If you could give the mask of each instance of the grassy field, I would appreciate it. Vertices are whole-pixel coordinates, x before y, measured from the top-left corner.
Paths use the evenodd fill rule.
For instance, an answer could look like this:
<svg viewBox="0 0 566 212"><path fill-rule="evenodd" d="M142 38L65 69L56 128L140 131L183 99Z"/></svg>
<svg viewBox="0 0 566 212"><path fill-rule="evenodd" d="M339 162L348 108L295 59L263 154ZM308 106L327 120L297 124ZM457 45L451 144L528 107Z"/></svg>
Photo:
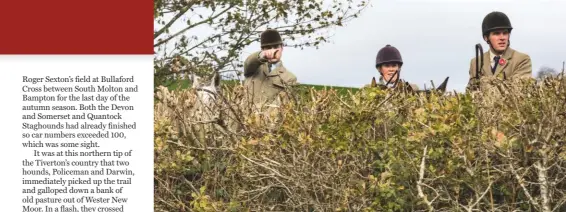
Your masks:
<svg viewBox="0 0 566 212"><path fill-rule="evenodd" d="M333 89L338 91L338 93L343 95L348 94L349 89L351 92L355 92L360 89L359 88L351 87L329 86L323 85L301 84L299 85L298 85L300 90L304 90L302 89L309 90L307 89L313 88L317 90L329 89ZM178 80L180 81L172 82L167 86L170 90L174 90L179 88L181 89L185 89L191 86L190 82L187 80ZM223 85L232 86L239 84L240 84L240 82L236 80L224 80L220 83Z"/></svg>
<svg viewBox="0 0 566 212"><path fill-rule="evenodd" d="M305 88L305 89L312 88L316 89L317 90L332 89L336 90L339 94L343 95L347 95L349 90L350 91L353 93L359 90L359 88L351 87L330 86L320 85L302 84L298 86Z"/></svg>

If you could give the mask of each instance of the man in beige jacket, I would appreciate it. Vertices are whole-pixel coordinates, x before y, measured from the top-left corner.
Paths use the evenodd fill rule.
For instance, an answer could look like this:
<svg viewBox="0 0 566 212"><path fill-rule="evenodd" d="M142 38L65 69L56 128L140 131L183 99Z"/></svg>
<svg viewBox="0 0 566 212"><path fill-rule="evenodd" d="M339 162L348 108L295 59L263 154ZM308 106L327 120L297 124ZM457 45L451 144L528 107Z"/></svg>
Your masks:
<svg viewBox="0 0 566 212"><path fill-rule="evenodd" d="M244 64L244 85L247 90L249 99L253 99L253 102L257 104L260 103L273 103L277 104L279 93L285 90L289 85L293 85L297 83L297 79L295 75L286 69L283 65L281 59L283 51L283 43L279 32L273 29L268 29L261 34L260 43L261 41L261 51L255 52L248 56Z"/></svg>
<svg viewBox="0 0 566 212"><path fill-rule="evenodd" d="M480 68L479 74L477 73L476 58L473 58L470 63L469 76L469 81L467 86L467 90L472 90L476 89L479 82L482 78L496 77L500 79L523 78L532 78L532 66L530 56L526 54L510 48L510 36L512 28L509 18L504 13L495 11L487 14L482 23L482 34L484 39L490 47L488 52L483 53L482 55L484 63Z"/></svg>

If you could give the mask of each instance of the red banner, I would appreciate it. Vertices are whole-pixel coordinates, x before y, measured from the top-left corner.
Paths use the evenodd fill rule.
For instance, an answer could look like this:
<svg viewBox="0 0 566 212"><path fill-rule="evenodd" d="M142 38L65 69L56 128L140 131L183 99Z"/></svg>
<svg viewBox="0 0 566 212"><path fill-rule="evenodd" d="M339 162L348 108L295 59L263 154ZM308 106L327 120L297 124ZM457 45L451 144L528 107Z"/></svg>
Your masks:
<svg viewBox="0 0 566 212"><path fill-rule="evenodd" d="M0 54L153 54L153 0L102 0L94 1L72 0L3 0L0 4Z"/></svg>

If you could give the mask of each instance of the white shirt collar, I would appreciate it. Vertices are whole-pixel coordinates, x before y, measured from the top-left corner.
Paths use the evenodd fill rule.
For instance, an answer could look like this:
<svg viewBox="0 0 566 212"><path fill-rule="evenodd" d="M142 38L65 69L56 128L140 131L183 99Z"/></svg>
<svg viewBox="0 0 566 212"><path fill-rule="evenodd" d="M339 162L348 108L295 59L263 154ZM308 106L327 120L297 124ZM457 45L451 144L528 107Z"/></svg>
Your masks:
<svg viewBox="0 0 566 212"><path fill-rule="evenodd" d="M274 70L273 69L277 68L282 66L282 64L281 60L275 63L268 63L269 68L270 68L269 70L270 72Z"/></svg>
<svg viewBox="0 0 566 212"><path fill-rule="evenodd" d="M498 55L494 53L494 52L490 50L490 52L489 50L491 60L494 60L492 59L496 56L498 56ZM503 55L499 55L500 57Z"/></svg>
<svg viewBox="0 0 566 212"><path fill-rule="evenodd" d="M496 54L491 50L489 51L490 55L490 63L492 68L495 64L495 61L494 60L495 56L499 56ZM501 59L502 57L502 55L498 55L500 56Z"/></svg>

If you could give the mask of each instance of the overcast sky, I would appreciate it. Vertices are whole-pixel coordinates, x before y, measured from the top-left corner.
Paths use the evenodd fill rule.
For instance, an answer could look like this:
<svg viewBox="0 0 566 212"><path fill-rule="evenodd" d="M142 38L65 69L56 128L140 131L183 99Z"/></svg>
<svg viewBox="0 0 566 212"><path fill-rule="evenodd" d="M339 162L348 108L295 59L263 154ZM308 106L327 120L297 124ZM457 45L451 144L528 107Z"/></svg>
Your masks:
<svg viewBox="0 0 566 212"><path fill-rule="evenodd" d="M282 60L286 67L296 75L301 83L360 87L371 82L372 76L379 77L374 67L377 51L388 43L400 49L403 59L402 78L423 88L425 83L429 86L432 79L437 86L445 77L449 76L448 90L463 91L467 83L470 59L475 56L475 44L482 43L485 52L489 48L481 36L481 23L485 15L492 11L502 11L508 15L514 28L511 35L511 47L532 56L533 77L541 66L548 66L560 70L562 66L562 61L566 60L566 1L524 1L516 0L510 1L456 0L444 1L406 0L372 0L372 6L367 8L359 18L352 21L344 27L336 29L331 43L327 43L318 49L299 49L285 48ZM259 44L255 44L246 49L247 54L260 48Z"/></svg>
<svg viewBox="0 0 566 212"><path fill-rule="evenodd" d="M463 91L467 83L470 59L475 56L475 44L481 43L486 51L488 47L481 37L481 22L488 13L494 11L502 11L508 15L514 28L511 35L511 47L531 56L534 76L541 66L547 66L560 71L562 67L562 61L566 60L566 1L552 0L501 0L495 1L476 0L370 0L372 6L366 9L360 17L333 31L332 42L323 44L319 49L301 49L285 48L282 60L285 66L298 77L299 83L360 87L371 82L372 76L379 77L375 67L375 58L378 50L388 44L397 47L401 52L404 62L401 77L423 88L425 84L429 86L432 79L437 86L445 77L450 76L448 90ZM259 43L254 43L246 49L240 57L243 61L251 52L259 50Z"/></svg>

